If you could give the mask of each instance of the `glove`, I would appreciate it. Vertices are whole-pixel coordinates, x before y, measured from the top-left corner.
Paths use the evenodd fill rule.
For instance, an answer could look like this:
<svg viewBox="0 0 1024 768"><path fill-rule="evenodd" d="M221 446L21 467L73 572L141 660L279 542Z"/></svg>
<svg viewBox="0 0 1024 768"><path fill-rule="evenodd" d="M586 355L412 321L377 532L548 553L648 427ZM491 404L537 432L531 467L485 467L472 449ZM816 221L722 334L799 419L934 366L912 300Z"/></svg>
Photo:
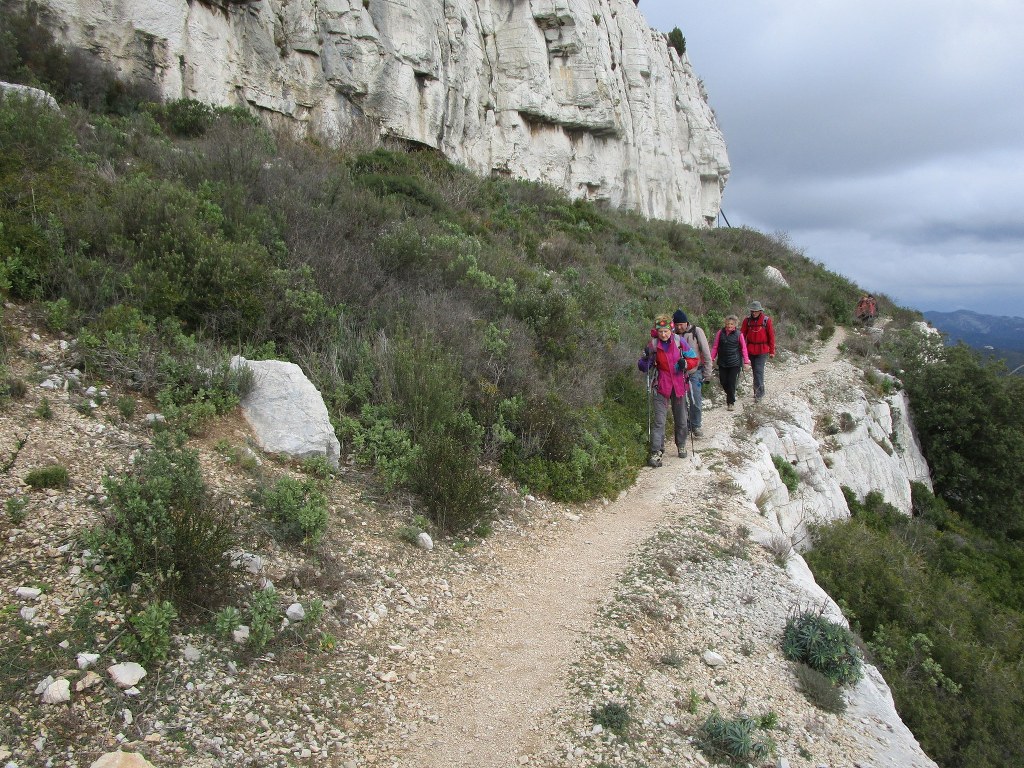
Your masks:
<svg viewBox="0 0 1024 768"><path fill-rule="evenodd" d="M652 353L652 351L649 347L645 347L642 353L642 357L645 359L649 359Z"/></svg>
<svg viewBox="0 0 1024 768"><path fill-rule="evenodd" d="M685 372L685 362L682 360L678 360L675 367L676 372Z"/></svg>

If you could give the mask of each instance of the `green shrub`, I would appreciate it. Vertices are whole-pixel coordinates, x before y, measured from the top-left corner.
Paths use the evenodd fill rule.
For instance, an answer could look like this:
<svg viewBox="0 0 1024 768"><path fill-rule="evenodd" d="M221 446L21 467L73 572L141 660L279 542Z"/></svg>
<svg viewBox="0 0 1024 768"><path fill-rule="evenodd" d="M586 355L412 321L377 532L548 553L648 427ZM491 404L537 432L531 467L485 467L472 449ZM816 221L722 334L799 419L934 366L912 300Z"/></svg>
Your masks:
<svg viewBox="0 0 1024 768"><path fill-rule="evenodd" d="M591 719L593 723L599 725L604 729L620 737L625 736L632 721L632 717L626 704L613 701L593 706L591 710Z"/></svg>
<svg viewBox="0 0 1024 768"><path fill-rule="evenodd" d="M702 725L695 740L698 747L710 758L715 761L724 761L734 765L741 765L751 763L761 763L769 759L774 752L775 746L772 739L757 733L760 728L759 720L741 715L728 720L717 712L713 712Z"/></svg>
<svg viewBox="0 0 1024 768"><path fill-rule="evenodd" d="M103 483L110 501L110 509L104 524L94 535L98 547L107 554L111 583L125 589L136 583L157 602L167 600L178 606L192 606L199 602L212 602L232 586L234 574L228 552L238 546L235 519L228 507L212 498L205 487L197 454L175 444L170 435L157 435L153 449L140 455L129 472L121 477L106 476Z"/></svg>
<svg viewBox="0 0 1024 768"><path fill-rule="evenodd" d="M35 408L35 414L39 419L50 420L53 416L53 411L49 399L45 396L41 398L39 405Z"/></svg>
<svg viewBox="0 0 1024 768"><path fill-rule="evenodd" d="M284 477L260 494L260 501L263 507L277 526L285 540L310 545L317 544L326 531L329 519L326 496L318 489L315 481L302 481L289 477Z"/></svg>
<svg viewBox="0 0 1024 768"><path fill-rule="evenodd" d="M233 633L242 623L242 614L236 607L228 605L224 607L217 612L214 617L214 632L219 636L225 638L231 638Z"/></svg>
<svg viewBox="0 0 1024 768"><path fill-rule="evenodd" d="M170 628L177 616L177 611L170 601L152 602L142 610L133 614L129 620L131 634L126 635L122 643L123 650L130 656L136 658L144 665L165 660L170 647L171 639Z"/></svg>
<svg viewBox="0 0 1024 768"><path fill-rule="evenodd" d="M787 659L804 663L821 673L836 685L844 685L856 682L862 676L860 656L853 636L847 629L830 621L820 614L812 611L803 611L787 621L782 641L782 650Z"/></svg>
<svg viewBox="0 0 1024 768"><path fill-rule="evenodd" d="M342 434L352 444L355 458L358 463L365 466L372 466L377 470L383 490L388 491L410 482L411 467L417 459L421 449L414 444L408 431L397 426L389 416L387 407L368 405L363 407L358 421L350 418L343 421Z"/></svg>
<svg viewBox="0 0 1024 768"><path fill-rule="evenodd" d="M686 48L686 42L682 32L677 26L668 33L668 44L681 56L685 54Z"/></svg>
<svg viewBox="0 0 1024 768"><path fill-rule="evenodd" d="M813 705L826 712L840 714L846 711L847 703L842 691L826 676L804 663L795 663L794 672L796 676L802 693Z"/></svg>
<svg viewBox="0 0 1024 768"><path fill-rule="evenodd" d="M70 477L67 468L61 465L49 465L49 466L38 468L29 472L24 479L27 484L36 489L47 489L66 488L70 482Z"/></svg>
<svg viewBox="0 0 1024 768"><path fill-rule="evenodd" d="M411 486L424 503L430 520L443 532L458 533L476 527L490 515L496 499L494 480L479 466L483 431L468 413L462 413L426 436L411 470Z"/></svg>
<svg viewBox="0 0 1024 768"><path fill-rule="evenodd" d="M788 490L790 494L795 494L799 485L800 479L796 469L788 460L781 456L772 454L772 461L778 472L781 480Z"/></svg>
<svg viewBox="0 0 1024 768"><path fill-rule="evenodd" d="M251 594L249 609L250 613L249 629L250 627L249 644L262 649L274 638L277 628L280 623L281 611L277 594L271 586Z"/></svg>
<svg viewBox="0 0 1024 768"><path fill-rule="evenodd" d="M28 506L28 499L22 496L10 496L4 503L6 513L9 521L14 525L20 525L26 520L26 510Z"/></svg>

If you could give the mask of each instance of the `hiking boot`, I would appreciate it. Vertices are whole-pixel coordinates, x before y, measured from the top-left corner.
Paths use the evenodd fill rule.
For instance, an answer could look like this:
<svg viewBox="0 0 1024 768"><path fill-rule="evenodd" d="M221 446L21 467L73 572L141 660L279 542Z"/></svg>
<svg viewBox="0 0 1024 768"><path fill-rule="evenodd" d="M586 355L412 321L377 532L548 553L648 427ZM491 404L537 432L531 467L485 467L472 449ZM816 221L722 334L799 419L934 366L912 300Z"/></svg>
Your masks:
<svg viewBox="0 0 1024 768"><path fill-rule="evenodd" d="M727 411L734 411L734 404L731 403L727 405Z"/></svg>
<svg viewBox="0 0 1024 768"><path fill-rule="evenodd" d="M695 427L691 429L691 435L696 438L703 438L703 432L700 427Z"/></svg>
<svg viewBox="0 0 1024 768"><path fill-rule="evenodd" d="M681 458L685 458L687 455L685 448L681 447L678 450L678 457Z"/></svg>
<svg viewBox="0 0 1024 768"><path fill-rule="evenodd" d="M653 451L650 456L648 463L650 467L657 468L662 466L662 458L663 454L662 451Z"/></svg>

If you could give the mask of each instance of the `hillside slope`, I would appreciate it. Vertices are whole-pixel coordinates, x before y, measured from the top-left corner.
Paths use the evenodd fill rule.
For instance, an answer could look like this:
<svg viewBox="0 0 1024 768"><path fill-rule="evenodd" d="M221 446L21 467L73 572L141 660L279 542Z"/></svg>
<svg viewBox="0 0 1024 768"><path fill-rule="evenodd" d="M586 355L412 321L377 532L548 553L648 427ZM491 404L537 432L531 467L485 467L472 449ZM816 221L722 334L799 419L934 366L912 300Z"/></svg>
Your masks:
<svg viewBox="0 0 1024 768"><path fill-rule="evenodd" d="M757 542L794 531L773 511L785 497L778 474L757 470L764 487L754 495L741 480L766 451L767 430L793 435L793 401L818 415L864 397L845 363L835 361L835 340L813 358L791 358L769 370L769 396L763 404L728 413L711 399L695 458L672 459L660 470L644 470L636 486L615 501L570 508L510 492L489 538L445 541L428 553L402 541L403 500L378 497L371 479L349 466L329 483L330 530L312 551L275 544L251 499L254 485L298 469L266 459L242 462L250 441L241 419L224 419L195 442L209 486L246 520L249 590L268 579L276 585L279 606L321 600L326 609L318 627L285 626L262 651L218 638L209 628L175 636L166 664L151 668L136 692L120 690L103 670L126 657L117 643L127 628L123 607L105 585L102 564L82 546L81 533L102 517L104 474L121 472L152 439L144 400L127 419L114 405L124 392L82 392L75 384L73 345L45 336L21 307L8 306L6 317L18 334L9 368L32 386L0 412L1 455L12 459L0 482L4 498L27 498L24 520L0 522L7 542L1 570L4 701L12 713L0 734L0 758L21 765L86 765L115 746L144 753L156 765L494 765L696 765L705 763L692 736L711 712L778 715L777 753L792 765L931 765L896 716L884 684L874 671L852 691L846 715L824 714L805 700L778 646L785 619L798 606L833 604L811 583L798 555L789 556L785 571ZM66 490L31 491L22 484L29 469L56 462L68 468L72 482ZM630 712L629 740L593 728L591 709L623 701ZM68 679L72 693L67 704L41 704L37 684L47 676ZM82 652L99 654L97 680L75 662ZM725 666L708 666L705 651L720 653ZM38 598L16 594L18 587L39 587ZM53 416L40 419L45 396Z"/></svg>

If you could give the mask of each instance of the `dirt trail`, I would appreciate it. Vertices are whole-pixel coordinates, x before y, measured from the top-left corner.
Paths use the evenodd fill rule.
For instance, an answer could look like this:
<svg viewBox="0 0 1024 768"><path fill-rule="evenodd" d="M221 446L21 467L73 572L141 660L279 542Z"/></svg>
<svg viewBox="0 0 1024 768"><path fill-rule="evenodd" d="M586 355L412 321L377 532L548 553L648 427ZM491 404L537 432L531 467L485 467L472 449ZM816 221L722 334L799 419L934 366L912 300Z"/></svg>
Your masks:
<svg viewBox="0 0 1024 768"><path fill-rule="evenodd" d="M674 514L686 514L677 498L702 498L715 474L700 467L700 452L721 439L697 440L697 457L677 458L672 445L667 442L665 464L660 470L645 469L632 489L524 553L521 546L511 547L499 556L504 573L503 591L488 594L485 613L465 633L449 639L460 652L439 662L438 673L400 706L406 718L419 720L399 757L399 765L420 768L442 768L471 765L475 768L499 768L522 764L547 745L544 720L568 702L567 672L577 656L576 643L592 625L596 610L610 595L632 552ZM794 391L834 362L844 336L841 329L819 350L815 360L802 364L770 365L766 374L768 397ZM743 407L731 413L720 407L705 411L703 428L707 436L727 436Z"/></svg>

